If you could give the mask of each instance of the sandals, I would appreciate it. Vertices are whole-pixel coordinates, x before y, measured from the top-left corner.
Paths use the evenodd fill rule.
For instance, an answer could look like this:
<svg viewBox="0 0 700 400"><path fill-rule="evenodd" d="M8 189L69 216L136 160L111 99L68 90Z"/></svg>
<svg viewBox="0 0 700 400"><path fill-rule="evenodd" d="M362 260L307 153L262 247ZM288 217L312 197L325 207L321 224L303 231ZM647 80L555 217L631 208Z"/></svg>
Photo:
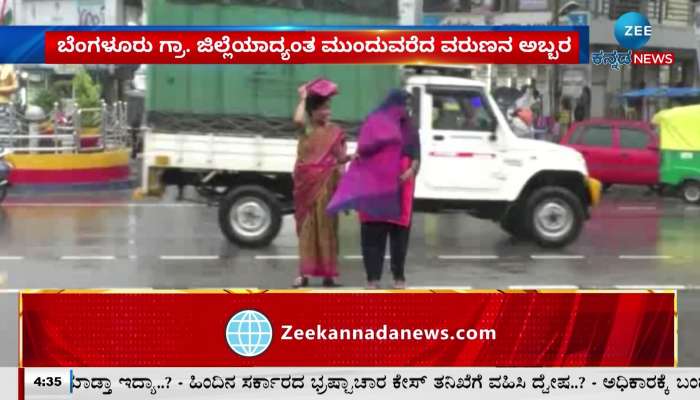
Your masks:
<svg viewBox="0 0 700 400"><path fill-rule="evenodd" d="M302 276L298 276L294 281L293 288L299 288L306 287L309 285L309 281L308 277Z"/></svg>
<svg viewBox="0 0 700 400"><path fill-rule="evenodd" d="M337 287L341 287L341 285L336 282L335 281L333 278L324 278L322 283L323 287L330 288Z"/></svg>
<svg viewBox="0 0 700 400"><path fill-rule="evenodd" d="M293 288L303 288L309 286L309 278L304 276L300 276L295 279L293 284ZM323 287L330 288L339 287L343 286L335 282L334 278L325 278L322 283Z"/></svg>
<svg viewBox="0 0 700 400"><path fill-rule="evenodd" d="M402 289L406 289L406 284L405 280L398 280L394 281L393 289L402 290Z"/></svg>

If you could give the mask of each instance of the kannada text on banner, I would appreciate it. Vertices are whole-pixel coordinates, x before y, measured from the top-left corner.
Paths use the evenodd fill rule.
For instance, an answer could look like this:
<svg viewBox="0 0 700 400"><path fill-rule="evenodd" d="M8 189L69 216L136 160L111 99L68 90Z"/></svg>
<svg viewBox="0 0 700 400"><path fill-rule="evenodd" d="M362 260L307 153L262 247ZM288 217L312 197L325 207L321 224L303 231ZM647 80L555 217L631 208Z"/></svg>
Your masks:
<svg viewBox="0 0 700 400"><path fill-rule="evenodd" d="M493 400L511 399L515 396L526 399L551 399L594 398L598 400L636 400L659 399L677 400L696 399L700 392L700 369L580 368L485 368L474 369L454 368L270 368L223 369L203 368L137 368L133 369L105 368L100 369L82 368L75 369L33 368L24 370L25 400L54 399L112 399L116 400L155 399L273 399L380 399L393 398L424 399L428 398L453 399L475 398Z"/></svg>
<svg viewBox="0 0 700 400"><path fill-rule="evenodd" d="M464 366L537 367L543 366L670 367L675 365L675 292L607 293L572 292L560 293L519 292L429 293L304 293L256 292L244 294L222 292L204 293L64 293L22 293L22 367L203 367L262 366L273 367L334 366L363 367Z"/></svg>
<svg viewBox="0 0 700 400"><path fill-rule="evenodd" d="M46 36L46 61L51 64L134 63L160 64L166 63L213 64L393 64L426 62L435 63L505 63L518 64L577 63L579 59L579 41L575 32L506 32L461 32L435 31L431 32L391 31L380 32L362 31L349 31L333 32L318 31L314 32L189 32L185 33L163 32L48 32Z"/></svg>
<svg viewBox="0 0 700 400"><path fill-rule="evenodd" d="M588 27L547 27L484 26L439 28L413 27L313 27L257 27L245 29L241 27L149 27L145 30L132 27L15 26L0 28L0 33L14 40L0 43L0 63L91 64L417 64L468 64L489 63L512 64L571 64L588 63L590 58Z"/></svg>

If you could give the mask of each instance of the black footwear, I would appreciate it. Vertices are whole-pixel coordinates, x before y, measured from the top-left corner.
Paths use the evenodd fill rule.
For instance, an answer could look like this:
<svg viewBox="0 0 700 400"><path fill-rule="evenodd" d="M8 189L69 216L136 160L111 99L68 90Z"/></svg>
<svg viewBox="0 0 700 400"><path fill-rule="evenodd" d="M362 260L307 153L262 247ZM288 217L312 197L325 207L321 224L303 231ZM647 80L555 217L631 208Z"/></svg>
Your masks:
<svg viewBox="0 0 700 400"><path fill-rule="evenodd" d="M297 288L306 287L309 285L309 280L308 278L303 276L300 276L296 278L293 285L293 288Z"/></svg>
<svg viewBox="0 0 700 400"><path fill-rule="evenodd" d="M331 278L325 278L323 281L323 287L338 287L343 286L335 282L335 280Z"/></svg>

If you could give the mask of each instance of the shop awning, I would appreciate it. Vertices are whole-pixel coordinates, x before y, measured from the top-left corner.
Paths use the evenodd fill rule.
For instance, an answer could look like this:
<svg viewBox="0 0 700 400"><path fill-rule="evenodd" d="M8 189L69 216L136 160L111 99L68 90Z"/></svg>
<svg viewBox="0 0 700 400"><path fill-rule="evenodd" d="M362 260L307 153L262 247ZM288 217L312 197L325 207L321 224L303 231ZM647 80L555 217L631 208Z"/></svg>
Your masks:
<svg viewBox="0 0 700 400"><path fill-rule="evenodd" d="M652 97L695 97L700 96L700 88L688 87L673 88L665 87L657 87L655 88L647 88L630 91L624 93L620 96L627 98Z"/></svg>

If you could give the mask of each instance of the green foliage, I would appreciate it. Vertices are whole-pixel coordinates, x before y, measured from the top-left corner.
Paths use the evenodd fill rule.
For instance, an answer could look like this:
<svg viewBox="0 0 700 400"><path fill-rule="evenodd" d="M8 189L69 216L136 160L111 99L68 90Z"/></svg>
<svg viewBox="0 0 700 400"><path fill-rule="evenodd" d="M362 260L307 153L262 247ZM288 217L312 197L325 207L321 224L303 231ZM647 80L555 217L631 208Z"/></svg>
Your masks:
<svg viewBox="0 0 700 400"><path fill-rule="evenodd" d="M35 105L40 106L47 115L54 110L54 104L62 99L72 97L72 81L62 80L54 82L48 89L43 89L35 94L33 102Z"/></svg>
<svg viewBox="0 0 700 400"><path fill-rule="evenodd" d="M53 109L55 103L59 101L59 98L55 92L49 89L43 89L36 93L34 98L33 103L43 109L44 113L48 115Z"/></svg>
<svg viewBox="0 0 700 400"><path fill-rule="evenodd" d="M94 83L90 75L83 69L74 76L73 81L73 87L75 98L79 108L93 108L100 107L101 101L101 88L99 84Z"/></svg>
<svg viewBox="0 0 700 400"><path fill-rule="evenodd" d="M73 79L73 91L76 103L80 109L95 108L101 107L101 86L93 81L90 75L83 69L77 73ZM100 125L100 112L91 112L82 114L81 126L86 127L95 127Z"/></svg>

